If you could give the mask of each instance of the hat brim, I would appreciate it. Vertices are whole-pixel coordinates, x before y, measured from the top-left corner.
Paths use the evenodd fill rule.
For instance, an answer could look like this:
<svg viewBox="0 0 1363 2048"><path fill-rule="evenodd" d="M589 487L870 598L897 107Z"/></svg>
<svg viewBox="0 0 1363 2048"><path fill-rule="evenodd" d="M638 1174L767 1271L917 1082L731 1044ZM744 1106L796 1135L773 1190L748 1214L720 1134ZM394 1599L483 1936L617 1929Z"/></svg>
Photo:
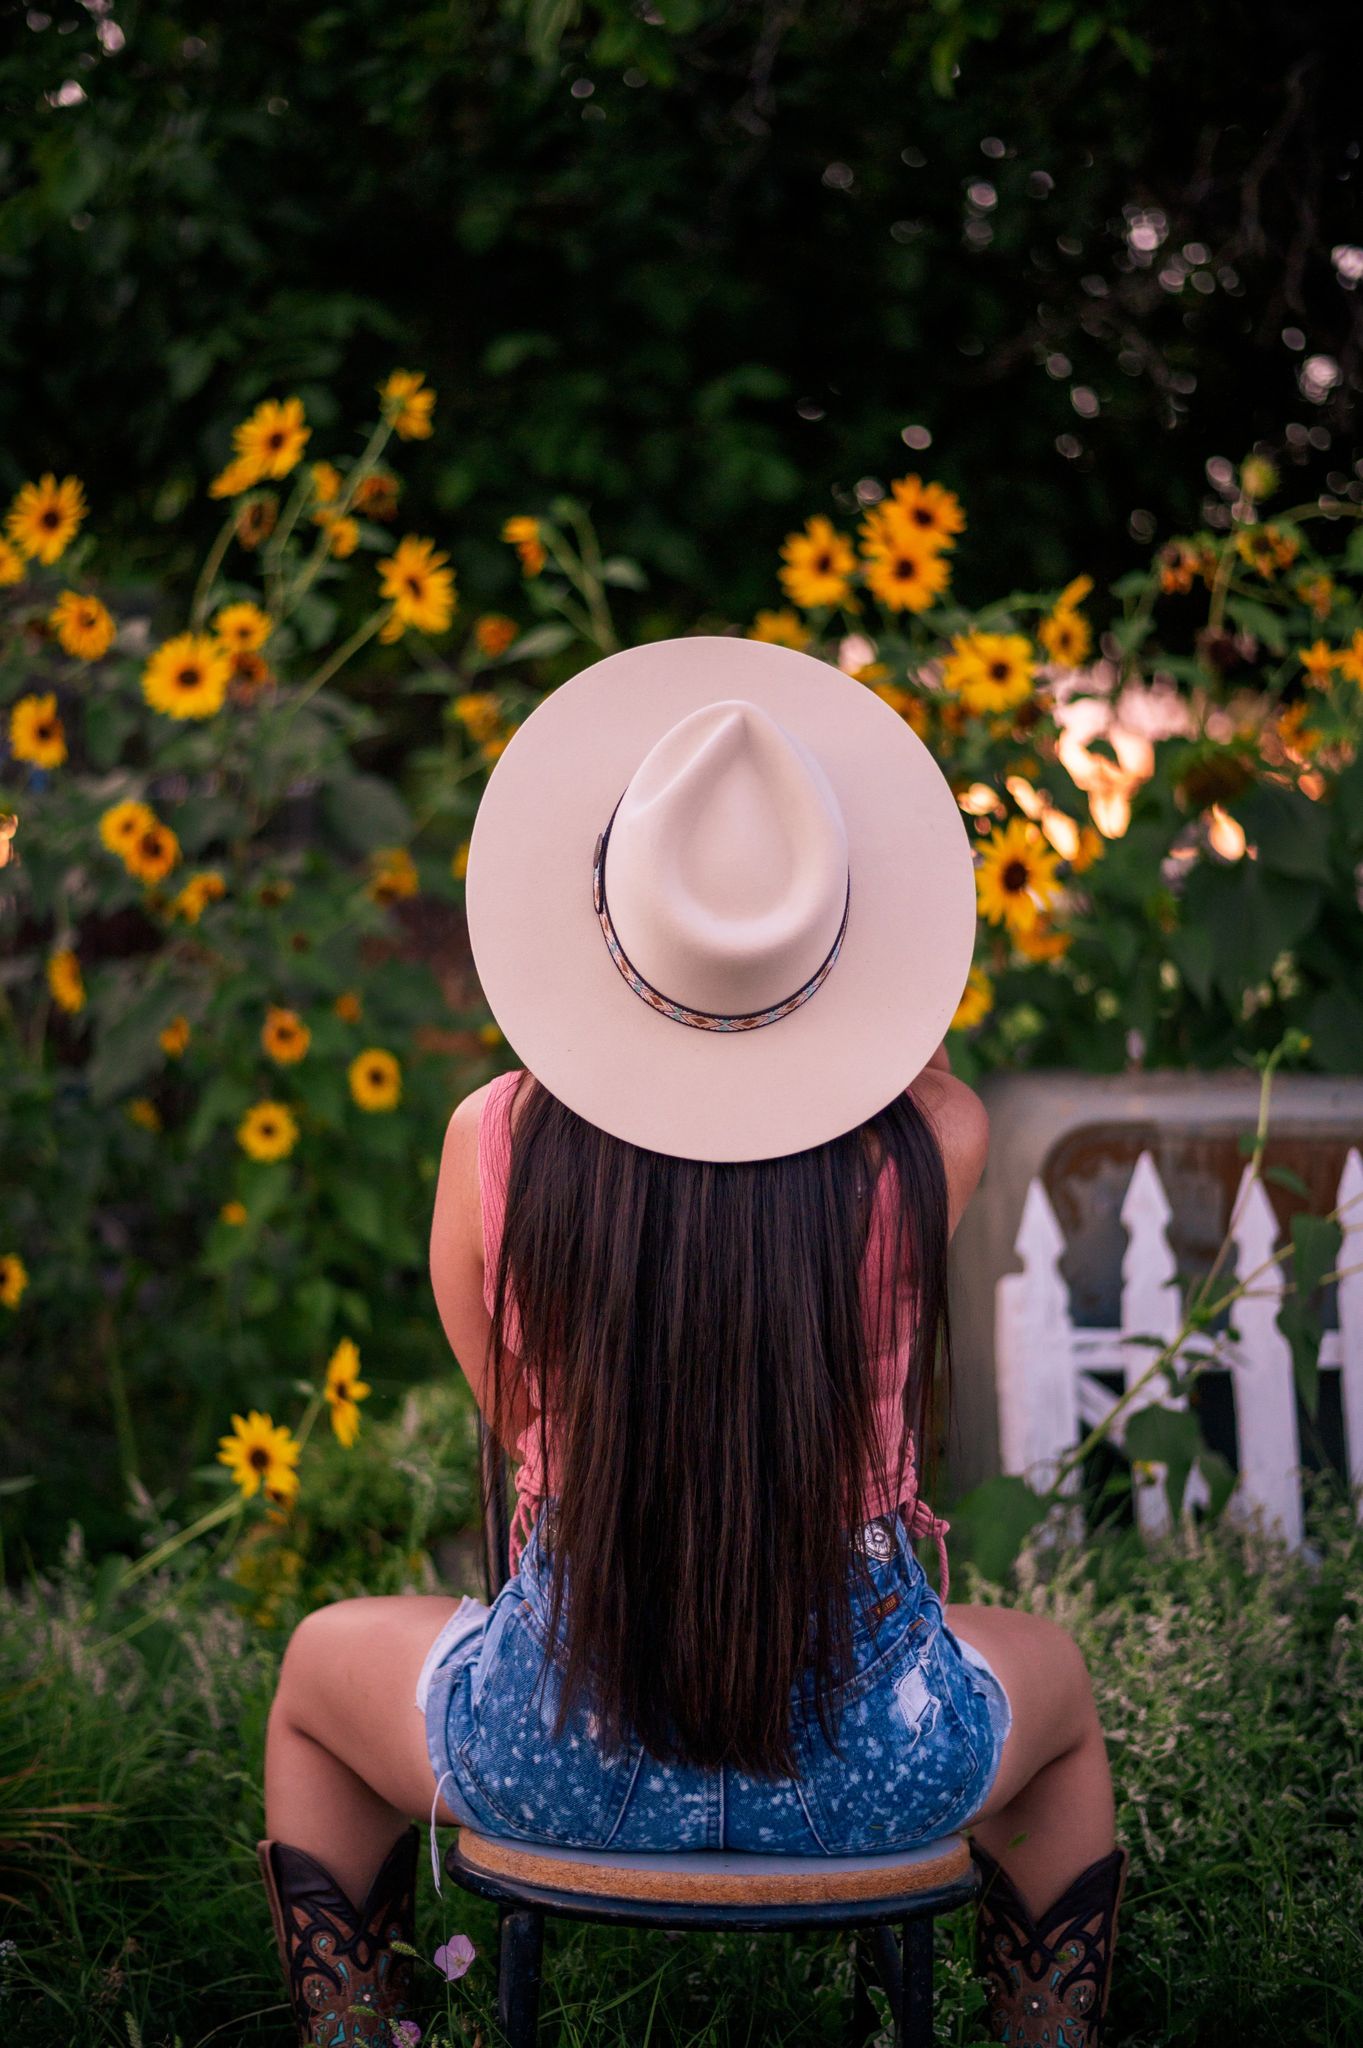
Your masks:
<svg viewBox="0 0 1363 2048"><path fill-rule="evenodd" d="M552 692L517 729L490 777L473 827L466 878L467 919L474 962L491 1013L518 1059L547 1089L590 1123L638 1146L679 1157L734 1162L785 1155L820 1145L867 1120L913 1082L942 1040L964 988L974 947L975 895L970 844L958 805L933 757L903 719L864 685L809 655L736 637L695 637L645 645L607 657ZM596 839L643 756L676 721L708 703L733 697L752 700L804 743L821 763L844 811L849 850L850 910L840 958L813 998L772 1025L739 1034L698 1029L660 1015L630 989L607 950L592 901L592 862Z"/></svg>

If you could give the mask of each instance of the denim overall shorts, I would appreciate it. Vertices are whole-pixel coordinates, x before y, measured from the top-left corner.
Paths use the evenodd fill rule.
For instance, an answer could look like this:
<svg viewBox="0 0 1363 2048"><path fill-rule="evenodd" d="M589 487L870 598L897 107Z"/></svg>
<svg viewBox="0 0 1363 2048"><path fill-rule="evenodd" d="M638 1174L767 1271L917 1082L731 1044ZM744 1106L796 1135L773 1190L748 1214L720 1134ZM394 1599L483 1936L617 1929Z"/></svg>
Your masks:
<svg viewBox="0 0 1363 2048"><path fill-rule="evenodd" d="M799 1774L783 1778L752 1778L733 1768L707 1769L656 1760L634 1738L609 1751L601 1742L589 1702L576 1703L561 1734L553 1733L560 1694L558 1664L544 1661L548 1639L550 1568L543 1542L546 1510L542 1512L515 1572L491 1607L467 1599L431 1645L417 1688L438 1795L460 1822L488 1835L557 1846L644 1852L723 1849L761 1853L840 1856L909 1849L962 1826L980 1810L994 1781L1012 1715L1001 1683L980 1654L952 1634L897 1514L870 1521L852 1539L866 1570L852 1572L853 1663L835 1695L837 1748L822 1733L807 1681L797 1687L790 1706Z"/></svg>

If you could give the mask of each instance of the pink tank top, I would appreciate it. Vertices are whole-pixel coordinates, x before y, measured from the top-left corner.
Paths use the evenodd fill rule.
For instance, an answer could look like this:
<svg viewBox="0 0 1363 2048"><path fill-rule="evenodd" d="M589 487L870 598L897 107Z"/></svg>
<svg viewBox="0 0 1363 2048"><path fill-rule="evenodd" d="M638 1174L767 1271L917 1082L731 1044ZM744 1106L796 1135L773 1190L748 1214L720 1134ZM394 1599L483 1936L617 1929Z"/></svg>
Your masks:
<svg viewBox="0 0 1363 2048"><path fill-rule="evenodd" d="M480 1118L478 1153L484 1256L484 1298L489 1314L493 1311L497 1266L505 1215L512 1146L511 1105L523 1070L513 1070L496 1078L489 1086ZM890 1481L878 1483L868 1474L864 1510L867 1520L902 1509L911 1535L933 1537L938 1549L942 1600L947 1599L949 1578L945 1539L949 1524L918 1499L912 1438L906 1447L903 1499L896 1501ZM511 1531L511 1562L514 1570L540 1504L555 1482L552 1427L548 1433L549 1474L542 1469L538 1426L530 1424L518 1443L517 1505ZM886 1468L896 1467L902 1421L901 1404L908 1359L906 1350L882 1353L875 1409ZM867 1251L867 1269L879 1272L878 1256L888 1218L889 1184L883 1175L877 1187ZM506 1306L506 1339L512 1351L519 1350L519 1329L514 1302Z"/></svg>

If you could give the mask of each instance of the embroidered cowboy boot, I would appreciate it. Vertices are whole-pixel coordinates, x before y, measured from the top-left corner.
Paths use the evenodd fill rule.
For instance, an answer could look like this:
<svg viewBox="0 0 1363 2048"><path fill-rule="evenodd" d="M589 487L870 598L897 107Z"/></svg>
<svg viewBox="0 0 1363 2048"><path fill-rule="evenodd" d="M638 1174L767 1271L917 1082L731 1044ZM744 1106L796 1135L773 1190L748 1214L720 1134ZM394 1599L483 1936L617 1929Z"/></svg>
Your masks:
<svg viewBox="0 0 1363 2048"><path fill-rule="evenodd" d="M1035 1923L1000 1865L975 1842L971 1849L982 1879L976 1926L976 1967L989 1987L986 2025L993 2039L1014 2048L1097 2048L1108 1995L1118 1911L1127 1867L1126 1852L1115 1850L1086 1868Z"/></svg>
<svg viewBox="0 0 1363 2048"><path fill-rule="evenodd" d="M390 2044L389 2022L411 2012L412 1961L389 1947L395 1939L412 1945L414 1928L415 1873L418 1832L414 1826L397 1838L358 1910L325 1869L305 1851L269 1839L256 1845L299 2041L306 2048L356 2048L360 2044Z"/></svg>

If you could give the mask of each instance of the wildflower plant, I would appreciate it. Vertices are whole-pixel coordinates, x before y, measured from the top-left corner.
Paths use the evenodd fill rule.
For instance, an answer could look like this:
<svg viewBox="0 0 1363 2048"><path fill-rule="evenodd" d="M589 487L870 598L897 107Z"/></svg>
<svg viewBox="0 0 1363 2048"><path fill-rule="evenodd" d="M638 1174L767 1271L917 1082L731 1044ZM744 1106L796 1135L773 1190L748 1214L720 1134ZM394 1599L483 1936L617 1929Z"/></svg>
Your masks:
<svg viewBox="0 0 1363 2048"><path fill-rule="evenodd" d="M406 526L394 453L434 431L437 396L414 370L389 376L356 456L320 448L297 398L265 399L235 431L231 458L206 488L224 514L184 611L154 616L98 583L99 549L80 479L45 475L22 488L0 524L0 953L0 1120L6 1169L0 1200L1 1401L15 1413L23 1380L63 1353L84 1360L80 1412L116 1425L121 1475L186 1473L209 1456L228 1413L265 1414L292 1383L298 1360L383 1329L370 1361L387 1384L435 1361L437 1335L417 1308L440 1131L453 1101L492 1069L477 1006L451 1015L439 943L418 940L403 919L417 895L457 923L449 834L364 761L386 720L339 681L367 645L400 699L405 669L437 667L459 606L448 550ZM354 1372L334 1412L354 1434L366 1386ZM470 663L486 662L470 630Z"/></svg>
<svg viewBox="0 0 1363 2048"><path fill-rule="evenodd" d="M875 691L929 745L949 776L975 843L981 937L954 1025L959 1071L1022 1063L1118 1070L1127 1065L1220 1065L1268 1052L1289 1028L1299 1034L1304 1065L1352 1071L1363 1034L1359 909L1363 896L1363 539L1354 505L1333 499L1267 516L1278 478L1264 457L1249 457L1220 526L1169 541L1104 598L1081 573L1057 593L1017 593L967 609L955 593L956 559L970 560L974 538L959 498L938 482L908 474L863 508L854 533L820 513L784 541L778 574L785 605L758 612L749 636L823 655Z"/></svg>

